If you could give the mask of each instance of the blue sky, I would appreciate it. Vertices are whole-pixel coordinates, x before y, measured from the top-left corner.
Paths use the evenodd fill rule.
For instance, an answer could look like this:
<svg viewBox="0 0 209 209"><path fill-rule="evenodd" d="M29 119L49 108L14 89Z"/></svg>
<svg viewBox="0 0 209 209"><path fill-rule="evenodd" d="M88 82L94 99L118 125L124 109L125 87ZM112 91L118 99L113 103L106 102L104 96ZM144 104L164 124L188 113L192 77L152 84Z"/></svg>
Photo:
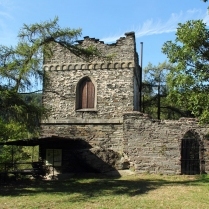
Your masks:
<svg viewBox="0 0 209 209"><path fill-rule="evenodd" d="M0 0L0 45L15 45L17 41L16 37L18 32L24 23L29 24L54 19L55 15L59 17L59 23L61 27L82 28L82 35L80 39L83 39L84 36L88 36L98 38L106 43L114 42L126 32L134 31L136 35L137 47L138 54L140 54L140 42L143 42L143 68L150 62L155 65L166 60L166 56L161 53L161 48L164 42L175 39L175 32L178 23L193 19L204 19L205 22L209 24L209 15L207 10L208 4L204 3L200 0L185 0L181 1L173 0L128 0L56 0Z"/></svg>

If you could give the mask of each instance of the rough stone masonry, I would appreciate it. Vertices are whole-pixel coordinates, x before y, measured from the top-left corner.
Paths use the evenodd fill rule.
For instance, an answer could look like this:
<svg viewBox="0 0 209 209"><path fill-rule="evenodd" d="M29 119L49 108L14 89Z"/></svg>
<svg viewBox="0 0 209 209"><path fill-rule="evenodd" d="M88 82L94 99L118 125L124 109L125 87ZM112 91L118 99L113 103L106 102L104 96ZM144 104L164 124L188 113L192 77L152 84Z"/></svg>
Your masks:
<svg viewBox="0 0 209 209"><path fill-rule="evenodd" d="M92 157L90 153L95 155L112 168L117 169L131 169L139 173L149 172L147 173L181 174L181 141L184 137L186 133L190 132L197 136L200 144L199 152L201 172L209 172L209 144L206 135L209 129L205 126L201 126L194 120L186 119L182 119L178 121L159 121L150 119L149 117L139 112L140 67L136 50L135 34L132 31L112 44L106 44L98 39L86 37L82 40L78 41L78 45L82 47L95 46L102 54L113 57L110 61L101 59L97 57L92 61L88 62L68 51L59 45L55 45L53 49L54 53L53 57L49 59L45 59L44 66L44 70L47 78L43 92L43 104L49 111L49 117L41 122L42 136L54 135L71 139L82 139L92 147L87 151L81 147L80 154L85 161L102 172L108 171L108 167L103 167L97 163L91 163ZM90 79L93 84L95 89L94 108L78 109L79 91L79 83L86 78Z"/></svg>

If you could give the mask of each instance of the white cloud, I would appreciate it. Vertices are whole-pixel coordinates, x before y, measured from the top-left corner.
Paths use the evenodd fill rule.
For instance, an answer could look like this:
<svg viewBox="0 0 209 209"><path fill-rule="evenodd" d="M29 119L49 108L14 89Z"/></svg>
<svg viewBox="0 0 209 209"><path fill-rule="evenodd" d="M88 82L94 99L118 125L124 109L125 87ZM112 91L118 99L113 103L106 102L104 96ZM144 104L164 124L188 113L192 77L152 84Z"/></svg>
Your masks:
<svg viewBox="0 0 209 209"><path fill-rule="evenodd" d="M13 34L11 26L9 23L14 20L12 13L14 9L14 5L13 1L9 0L0 0L0 44L7 45L9 46L16 42L16 35Z"/></svg>
<svg viewBox="0 0 209 209"><path fill-rule="evenodd" d="M11 8L13 4L14 3L10 0L0 0L0 6L3 7L3 8L8 10L11 9Z"/></svg>
<svg viewBox="0 0 209 209"><path fill-rule="evenodd" d="M7 26L7 24L5 22L9 19L13 19L12 14L11 16L11 11L12 5L11 1L7 0L6 2L6 0L4 1L0 0L0 30L3 31L4 31Z"/></svg>
<svg viewBox="0 0 209 209"><path fill-rule="evenodd" d="M136 29L137 28L135 28L129 31L134 31L135 33L136 38L138 38L144 36L160 34L167 33L175 32L178 25L178 23L183 23L187 21L187 20L198 19L203 19L206 24L209 25L209 14L204 13L203 14L201 10L193 9L194 10L189 10L186 12L180 12L179 14L175 13L172 13L170 17L167 21L163 21L160 19L156 21L152 19L147 20L141 25ZM123 34L110 36L102 39L103 41L109 43L109 42L113 42L123 36L124 36L124 32Z"/></svg>
<svg viewBox="0 0 209 209"><path fill-rule="evenodd" d="M4 18L12 18L12 17L9 13L0 11L0 16Z"/></svg>
<svg viewBox="0 0 209 209"><path fill-rule="evenodd" d="M13 7L13 2L10 0L0 0L0 16L2 23L4 20L5 19L13 19L12 13L13 9L14 5Z"/></svg>

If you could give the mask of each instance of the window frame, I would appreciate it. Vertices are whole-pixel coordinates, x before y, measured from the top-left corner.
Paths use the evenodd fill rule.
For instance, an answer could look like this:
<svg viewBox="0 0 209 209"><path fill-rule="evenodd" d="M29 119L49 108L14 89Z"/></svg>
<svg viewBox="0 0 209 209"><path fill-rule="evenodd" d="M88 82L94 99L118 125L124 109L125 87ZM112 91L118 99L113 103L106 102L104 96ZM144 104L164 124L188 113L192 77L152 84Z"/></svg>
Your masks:
<svg viewBox="0 0 209 209"><path fill-rule="evenodd" d="M91 112L93 111L97 111L97 86L95 82L91 77L87 76L86 76L79 80L78 84L77 82L76 93L76 102L75 107L76 111L87 111ZM88 107L82 108L81 103L82 99L81 90L82 84L86 81L91 81L92 85L93 83L94 91L94 96L93 107L89 108ZM87 96L88 98L88 94L87 92Z"/></svg>

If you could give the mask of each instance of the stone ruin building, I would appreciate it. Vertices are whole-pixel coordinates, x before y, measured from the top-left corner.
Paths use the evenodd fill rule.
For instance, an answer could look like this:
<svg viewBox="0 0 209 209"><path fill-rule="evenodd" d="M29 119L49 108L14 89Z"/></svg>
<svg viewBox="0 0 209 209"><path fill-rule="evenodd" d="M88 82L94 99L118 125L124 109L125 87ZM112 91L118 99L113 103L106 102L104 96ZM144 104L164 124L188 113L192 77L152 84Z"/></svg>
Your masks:
<svg viewBox="0 0 209 209"><path fill-rule="evenodd" d="M177 174L196 174L209 172L209 142L207 138L209 127L199 125L195 119L183 118L175 121L167 120L163 121L150 119L146 114L139 112L140 67L137 54L135 36L134 32L130 32L112 44L107 44L95 38L84 37L84 40L78 41L79 46L85 47L93 45L104 54L113 58L109 61L96 57L93 61L89 62L75 55L58 45L54 46L54 54L52 58L44 60L44 69L47 79L44 86L43 93L43 103L45 107L49 109L49 117L41 122L42 137L53 139L53 143L49 142L40 146L40 156L49 163L53 163L54 167L62 173L75 172L100 172L102 173L127 169L140 173Z"/></svg>

